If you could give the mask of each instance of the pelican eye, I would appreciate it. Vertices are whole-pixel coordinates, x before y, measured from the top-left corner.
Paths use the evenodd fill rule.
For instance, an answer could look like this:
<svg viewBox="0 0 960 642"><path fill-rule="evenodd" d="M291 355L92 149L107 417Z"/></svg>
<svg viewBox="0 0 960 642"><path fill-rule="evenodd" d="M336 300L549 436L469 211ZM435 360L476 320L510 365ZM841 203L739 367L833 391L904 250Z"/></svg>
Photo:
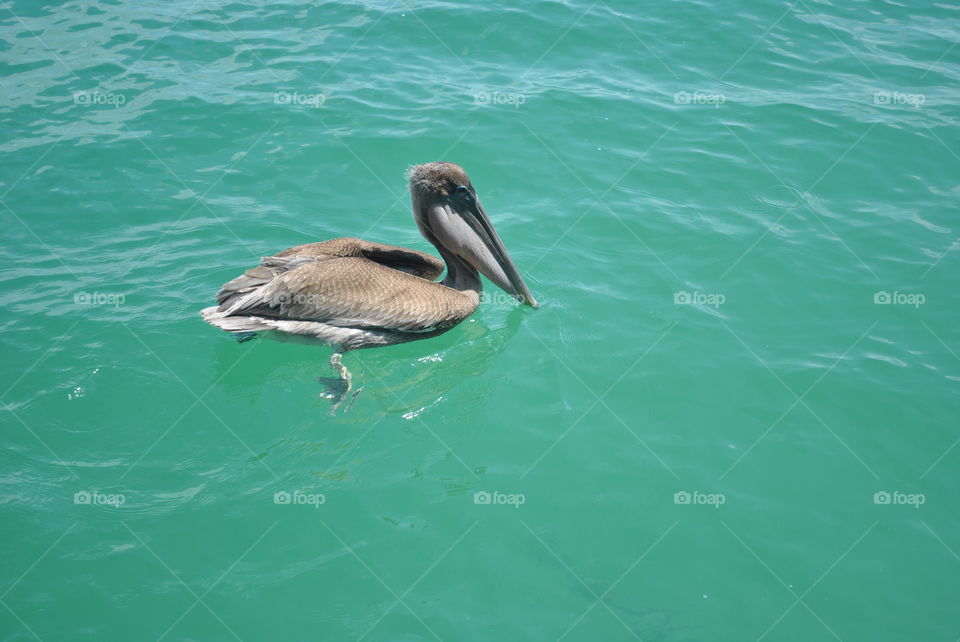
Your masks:
<svg viewBox="0 0 960 642"><path fill-rule="evenodd" d="M460 185L455 188L455 193L459 196L464 198L468 200L472 198L471 190L465 185Z"/></svg>

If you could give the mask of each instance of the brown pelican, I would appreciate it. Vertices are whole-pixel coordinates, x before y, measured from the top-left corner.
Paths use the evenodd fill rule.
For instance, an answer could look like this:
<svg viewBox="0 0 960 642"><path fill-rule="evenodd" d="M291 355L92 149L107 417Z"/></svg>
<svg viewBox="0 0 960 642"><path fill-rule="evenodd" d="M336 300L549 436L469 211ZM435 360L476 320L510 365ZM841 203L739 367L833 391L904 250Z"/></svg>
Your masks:
<svg viewBox="0 0 960 642"><path fill-rule="evenodd" d="M260 264L222 286L216 297L218 305L200 311L206 322L246 338L259 331L273 331L310 338L335 348L329 362L344 383L333 408L334 412L351 388L351 375L340 359L344 351L394 344L436 336L459 324L478 308L482 286L478 271L525 305L538 305L493 227L464 169L453 163L433 162L412 167L408 172L414 217L423 236L436 247L443 260L419 251L352 238L342 238L296 246L262 259ZM446 268L444 280L435 281Z"/></svg>

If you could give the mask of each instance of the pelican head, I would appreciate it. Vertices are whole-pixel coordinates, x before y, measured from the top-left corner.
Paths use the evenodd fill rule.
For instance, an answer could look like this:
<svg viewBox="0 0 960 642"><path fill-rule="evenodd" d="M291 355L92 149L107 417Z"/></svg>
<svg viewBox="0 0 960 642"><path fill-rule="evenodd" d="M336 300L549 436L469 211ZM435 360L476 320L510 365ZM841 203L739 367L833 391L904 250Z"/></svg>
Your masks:
<svg viewBox="0 0 960 642"><path fill-rule="evenodd" d="M454 287L458 287L458 280L469 278L458 270L458 263L464 263L480 273L522 303L535 307L537 303L521 276L488 217L465 171L458 165L447 162L432 162L412 167L408 172L414 216L420 231L440 252L447 264L448 276L444 281Z"/></svg>

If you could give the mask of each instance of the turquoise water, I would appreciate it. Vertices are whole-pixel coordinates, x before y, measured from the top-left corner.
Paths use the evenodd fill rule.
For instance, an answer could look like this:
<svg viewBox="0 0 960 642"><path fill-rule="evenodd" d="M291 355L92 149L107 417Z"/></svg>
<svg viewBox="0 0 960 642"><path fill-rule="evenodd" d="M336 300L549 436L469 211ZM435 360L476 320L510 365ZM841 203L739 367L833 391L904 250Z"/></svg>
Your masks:
<svg viewBox="0 0 960 642"><path fill-rule="evenodd" d="M430 2L250 3L205 1L6 3L0 14L3 328L0 634L8 640L955 640L959 637L960 533L957 504L960 333L957 329L960 7L954 3L706 2ZM412 221L403 175L407 165L441 159L464 165L541 308L532 311L495 296L463 324L439 338L345 356L363 390L350 413L330 416L317 377L329 376L327 348L256 340L239 344L199 319L219 285L266 255L300 243L348 235L430 251Z"/></svg>

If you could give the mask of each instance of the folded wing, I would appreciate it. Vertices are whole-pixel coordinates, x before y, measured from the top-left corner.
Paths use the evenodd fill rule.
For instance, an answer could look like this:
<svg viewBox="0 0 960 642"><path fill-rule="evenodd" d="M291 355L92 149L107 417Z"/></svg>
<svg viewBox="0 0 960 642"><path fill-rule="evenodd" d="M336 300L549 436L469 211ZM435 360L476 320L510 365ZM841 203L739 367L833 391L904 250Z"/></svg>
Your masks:
<svg viewBox="0 0 960 642"><path fill-rule="evenodd" d="M227 316L250 316L319 322L342 327L375 328L412 332L427 331L456 324L471 313L477 304L469 296L434 281L444 269L443 261L419 251L350 238L342 238L294 247L262 260L261 265L246 271L243 275L225 284L217 296L220 312Z"/></svg>

